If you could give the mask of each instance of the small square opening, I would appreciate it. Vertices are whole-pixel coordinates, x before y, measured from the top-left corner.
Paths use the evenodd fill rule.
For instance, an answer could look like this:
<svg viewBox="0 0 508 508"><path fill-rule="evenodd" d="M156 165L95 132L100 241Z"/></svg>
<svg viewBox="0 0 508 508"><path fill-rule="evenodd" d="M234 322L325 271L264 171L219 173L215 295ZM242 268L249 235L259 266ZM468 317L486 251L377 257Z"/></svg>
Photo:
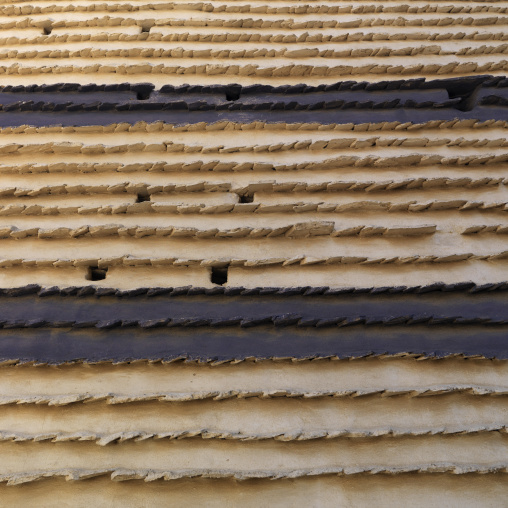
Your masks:
<svg viewBox="0 0 508 508"><path fill-rule="evenodd" d="M87 274L86 276L86 280L95 281L104 280L106 277L108 269L106 268L98 268L97 266L93 266L88 268Z"/></svg>
<svg viewBox="0 0 508 508"><path fill-rule="evenodd" d="M230 267L225 266L227 267L212 267L211 270L211 282L214 284L221 285L221 286L227 283L228 279L228 268Z"/></svg>
<svg viewBox="0 0 508 508"><path fill-rule="evenodd" d="M136 95L136 99L141 101L150 99L151 93L150 91L138 91Z"/></svg>
<svg viewBox="0 0 508 508"><path fill-rule="evenodd" d="M225 91L226 100L229 101L236 101L240 99L242 89L241 85L231 85L226 88Z"/></svg>
<svg viewBox="0 0 508 508"><path fill-rule="evenodd" d="M136 203L146 202L151 200L150 195L148 194L138 194L137 196Z"/></svg>
<svg viewBox="0 0 508 508"><path fill-rule="evenodd" d="M239 202L242 203L253 203L254 197L252 194L245 194L239 196Z"/></svg>

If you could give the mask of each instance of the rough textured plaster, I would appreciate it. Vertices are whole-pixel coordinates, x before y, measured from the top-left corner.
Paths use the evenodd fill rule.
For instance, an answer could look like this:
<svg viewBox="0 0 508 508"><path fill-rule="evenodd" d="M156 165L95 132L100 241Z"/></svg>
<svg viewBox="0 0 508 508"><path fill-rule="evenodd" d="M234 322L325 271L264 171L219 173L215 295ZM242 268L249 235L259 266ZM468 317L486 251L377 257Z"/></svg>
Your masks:
<svg viewBox="0 0 508 508"><path fill-rule="evenodd" d="M67 508L85 508L92 504L100 508L108 508L112 506L139 507L148 500L158 506L167 507L178 505L205 505L213 508L243 506L255 508L263 503L282 508L291 505L350 508L367 508L374 505L381 508L397 506L401 499L415 508L424 508L435 505L451 508L496 508L502 504L508 492L504 475L430 475L411 474L394 476L312 477L295 480L290 479L281 481L261 480L250 480L244 481L200 479L150 482L146 483L142 481L114 482L102 477L79 482L70 482L60 479L24 484L16 487L7 487L0 483L1 498L8 504L35 503L42 508L52 508L55 504Z"/></svg>
<svg viewBox="0 0 508 508"><path fill-rule="evenodd" d="M291 2L142 2L89 4L57 1L0 2L0 71L3 85L23 85L0 90L0 288L38 283L46 287L1 291L0 359L0 504L7 506L152 506L481 507L502 506L506 500L508 382L505 304L507 208L506 179L506 7L504 2L379 4L324 1L295 5ZM313 286L370 288L366 296L270 298L270 290L256 292L256 305L244 297L192 298L131 298L130 288L193 286L224 290L211 280L211 271L229 266L226 287ZM108 270L104 281L87 280L95 267ZM114 297L101 297L113 286L127 291ZM377 296L379 286L425 286L418 289L383 289ZM129 85L79 88L68 83ZM73 286L77 289L59 292L50 286ZM453 286L468 281L487 286Z"/></svg>
<svg viewBox="0 0 508 508"><path fill-rule="evenodd" d="M415 442L432 440L435 434L478 434L487 440L494 434L506 440L504 426L507 412L507 398L458 394L412 398L402 395L387 398L382 395L372 396L335 398L329 397L310 399L298 396L265 398L250 397L244 400L235 398L199 400L188 402L177 402L154 396L145 402L139 402L140 398L124 392L119 394L108 403L99 399L98 403L69 402L70 396L50 400L50 406L40 397L18 397L19 403L2 406L1 428L3 440L14 439L19 433L20 441L36 436L38 441L83 441L105 439L98 444L132 439L142 441L154 433L156 442L169 440L189 432L206 439L221 439L221 432L239 440L243 434L246 441L258 439L262 440L282 436L275 441L310 441L345 437L358 438L365 437L377 441L376 436L389 446L402 437L413 434L422 438L415 438ZM54 439L59 432L62 439ZM291 450L291 442L286 447Z"/></svg>
<svg viewBox="0 0 508 508"><path fill-rule="evenodd" d="M356 468L387 470L394 467L394 473L421 469L435 471L440 467L447 469L457 468L457 474L464 474L471 470L487 468L506 470L507 437L495 433L461 436L444 436L436 435L431 437L367 440L363 438L325 441L315 440L287 443L267 440L246 442L213 440L147 440L140 442L126 441L116 446L102 447L90 442L43 442L37 443L27 442L9 443L0 441L0 453L3 475L59 470L127 470L155 472L174 471L179 474L192 476L195 470L196 476L217 472L226 476L234 474L250 476L263 475L299 476L325 474L354 474Z"/></svg>
<svg viewBox="0 0 508 508"><path fill-rule="evenodd" d="M135 395L160 392L183 393L248 390L256 391L299 390L312 394L322 391L373 390L406 390L426 386L492 386L508 390L508 364L504 361L466 360L453 360L423 362L411 359L375 359L338 362L323 361L317 362L306 362L295 365L269 362L245 363L241 365L196 366L181 364L112 366L108 365L45 367L4 367L0 369L2 396L7 397L15 396L26 397L42 394L51 395L81 393L125 393Z"/></svg>

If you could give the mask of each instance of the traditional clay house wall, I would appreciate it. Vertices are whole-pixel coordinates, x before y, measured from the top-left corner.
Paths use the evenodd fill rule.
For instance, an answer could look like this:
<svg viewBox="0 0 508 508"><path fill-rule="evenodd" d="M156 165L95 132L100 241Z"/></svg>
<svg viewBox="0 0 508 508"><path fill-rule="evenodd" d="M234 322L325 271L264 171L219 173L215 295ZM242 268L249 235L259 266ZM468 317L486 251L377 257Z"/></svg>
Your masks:
<svg viewBox="0 0 508 508"><path fill-rule="evenodd" d="M508 160L507 2L373 2L303 1L116 2L0 1L0 388L0 506L144 506L503 507L507 495L508 323L506 164Z"/></svg>

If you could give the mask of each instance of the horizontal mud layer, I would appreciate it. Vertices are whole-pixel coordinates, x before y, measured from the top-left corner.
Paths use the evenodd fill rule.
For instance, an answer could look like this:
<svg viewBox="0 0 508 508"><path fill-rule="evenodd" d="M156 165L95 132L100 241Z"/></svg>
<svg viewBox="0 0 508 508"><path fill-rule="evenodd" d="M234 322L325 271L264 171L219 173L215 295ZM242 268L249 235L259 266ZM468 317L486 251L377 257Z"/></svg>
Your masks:
<svg viewBox="0 0 508 508"><path fill-rule="evenodd" d="M453 508L476 508L481 505L490 508L495 508L503 503L508 493L505 476L476 474L460 475L441 474L423 475L413 473L394 476L362 475L343 477L321 476L279 481L265 480L248 480L240 482L230 479L204 479L164 481L146 483L142 480L116 483L105 476L90 479L85 482L67 482L63 477L47 479L43 482L33 482L14 487L0 484L0 490L3 501L12 505L36 503L39 508L53 508L56 503L70 503L73 507L86 508L92 504L99 508L108 508L116 502L127 508L138 508L148 498L162 506L170 498L176 505L189 506L197 502L205 503L212 508L221 508L226 504L241 505L247 508L257 508L261 503L279 508L300 504L309 505L319 498L323 508L334 508L340 503L353 503L356 508L367 508L374 506L385 508L394 506L402 499L415 508L427 508L429 504L438 505L444 503Z"/></svg>

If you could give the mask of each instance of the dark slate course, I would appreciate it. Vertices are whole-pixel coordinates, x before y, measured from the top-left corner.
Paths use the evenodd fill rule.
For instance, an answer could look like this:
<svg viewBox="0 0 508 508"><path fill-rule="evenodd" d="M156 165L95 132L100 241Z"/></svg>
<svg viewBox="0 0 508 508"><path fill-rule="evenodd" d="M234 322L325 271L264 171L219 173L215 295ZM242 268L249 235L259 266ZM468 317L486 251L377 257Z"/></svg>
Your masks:
<svg viewBox="0 0 508 508"><path fill-rule="evenodd" d="M181 360L210 362L252 359L291 358L303 360L313 358L353 358L374 355L393 355L408 354L431 358L459 355L467 357L508 358L508 284L478 286L466 283L452 286L441 284L423 287L363 288L335 291L328 288L221 288L217 291L197 288L141 288L129 291L99 288L43 288L31 286L0 290L0 361L50 363L149 360Z"/></svg>
<svg viewBox="0 0 508 508"><path fill-rule="evenodd" d="M196 86L184 85L179 86L165 85L158 90L150 83L108 85L63 83L48 85L10 86L0 87L0 127L18 126L27 124L36 126L55 125L105 125L116 122L159 121L180 124L221 121L250 122L254 121L281 122L360 123L368 122L399 121L425 122L432 120L474 119L481 120L508 120L508 81L505 77L477 76L427 81L423 79L387 81L376 83L344 81L329 85L309 86L304 84L279 86L259 85L242 86L237 84Z"/></svg>

